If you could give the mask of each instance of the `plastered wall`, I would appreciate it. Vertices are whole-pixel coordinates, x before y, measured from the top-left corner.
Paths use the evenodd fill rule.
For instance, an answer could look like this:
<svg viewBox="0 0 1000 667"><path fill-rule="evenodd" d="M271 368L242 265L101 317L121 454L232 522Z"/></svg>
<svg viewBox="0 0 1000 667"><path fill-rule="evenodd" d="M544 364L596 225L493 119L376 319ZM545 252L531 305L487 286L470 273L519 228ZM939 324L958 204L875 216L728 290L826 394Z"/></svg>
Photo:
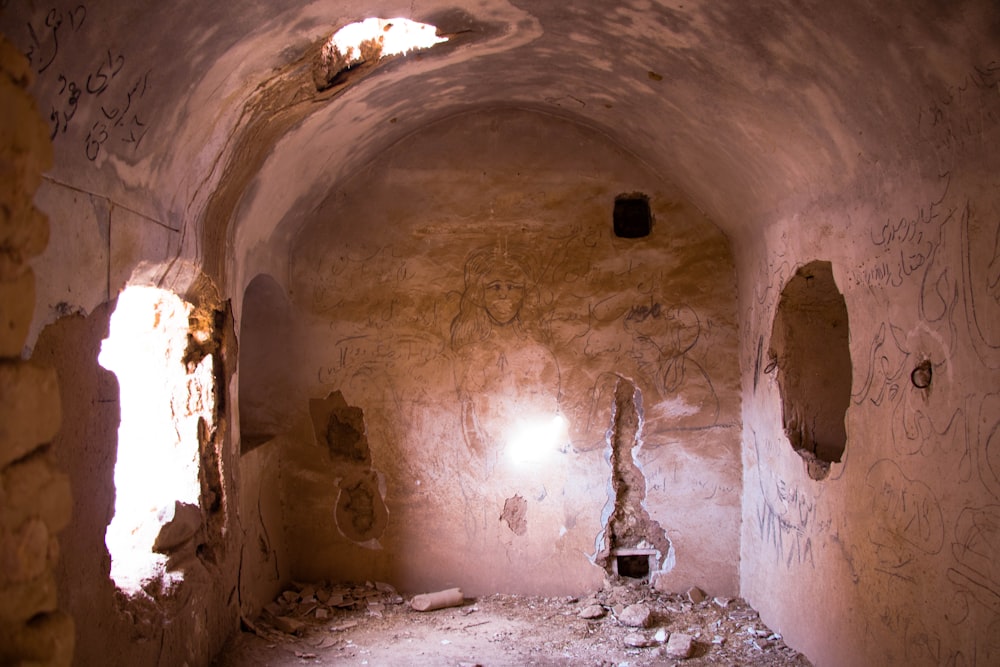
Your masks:
<svg viewBox="0 0 1000 667"><path fill-rule="evenodd" d="M903 129L918 136L912 149L920 155L908 168L863 170L864 181L832 205L817 205L779 221L739 256L741 283L743 392L744 488L741 560L743 593L770 624L818 665L989 665L1000 660L1000 414L997 390L1000 365L1000 302L997 289L1000 264L1000 201L997 188L998 80L997 66L983 63L956 76L944 96L926 100ZM783 432L775 362L766 356L778 295L797 267L818 258L830 261L850 319L851 399L845 418L847 438L843 461L832 465L828 479L813 481Z"/></svg>
<svg viewBox="0 0 1000 667"><path fill-rule="evenodd" d="M733 270L727 242L717 229L670 186L595 132L543 114L503 110L458 116L429 127L387 151L334 190L301 227L288 249L285 283L295 334L284 344L242 351L241 374L273 366L275 354L287 356L286 372L297 378L280 399L288 408L278 424L273 413L243 419L276 432L260 448L280 451L284 538L294 546L292 576L303 579L387 580L408 591L458 584L473 592L569 593L599 585L606 571L593 561L607 547L605 529L614 505L610 443L618 382L635 387L642 431L627 453L642 472L645 511L666 537L655 577L667 589L696 584L719 594L736 593L740 481L737 335ZM568 431L552 450L523 463L512 458L512 433L521 422L559 415L568 419ZM650 237L619 240L611 231L615 195L639 190L649 196L655 220ZM243 340L255 336L244 318Z"/></svg>

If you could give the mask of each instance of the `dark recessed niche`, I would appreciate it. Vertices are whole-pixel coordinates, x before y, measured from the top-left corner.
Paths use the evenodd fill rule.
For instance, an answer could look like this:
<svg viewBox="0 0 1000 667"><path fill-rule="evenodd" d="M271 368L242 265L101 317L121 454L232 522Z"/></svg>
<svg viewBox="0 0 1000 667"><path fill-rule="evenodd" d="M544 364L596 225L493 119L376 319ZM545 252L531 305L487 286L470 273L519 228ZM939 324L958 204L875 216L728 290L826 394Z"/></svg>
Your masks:
<svg viewBox="0 0 1000 667"><path fill-rule="evenodd" d="M640 238L648 236L651 230L652 220L648 196L640 193L618 195L615 200L613 215L613 225L615 235L621 238Z"/></svg>
<svg viewBox="0 0 1000 667"><path fill-rule="evenodd" d="M649 555L619 555L617 558L617 571L619 576L636 579L645 579L649 577L650 571Z"/></svg>
<svg viewBox="0 0 1000 667"><path fill-rule="evenodd" d="M819 481L828 475L831 463L842 461L847 439L845 418L851 395L852 371L849 344L849 320L845 301L834 280L831 263L822 261L814 261L800 268L783 288L773 324L770 357L777 360L777 380L782 402L784 429L791 445L805 461L810 477ZM915 382L924 380L921 374Z"/></svg>

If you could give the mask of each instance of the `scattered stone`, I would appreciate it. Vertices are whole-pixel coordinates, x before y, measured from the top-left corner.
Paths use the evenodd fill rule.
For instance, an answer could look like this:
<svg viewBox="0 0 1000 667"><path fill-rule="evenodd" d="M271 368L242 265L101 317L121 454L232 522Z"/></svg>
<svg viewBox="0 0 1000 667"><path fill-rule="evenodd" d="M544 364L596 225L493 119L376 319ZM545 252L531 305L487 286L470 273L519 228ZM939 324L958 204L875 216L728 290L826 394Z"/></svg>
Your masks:
<svg viewBox="0 0 1000 667"><path fill-rule="evenodd" d="M656 641L645 636L639 633L630 633L625 636L623 640L625 645L636 648L646 648L657 645Z"/></svg>
<svg viewBox="0 0 1000 667"><path fill-rule="evenodd" d="M605 617L606 611L600 604L593 604L582 607L578 613L578 617L585 619L599 619Z"/></svg>
<svg viewBox="0 0 1000 667"><path fill-rule="evenodd" d="M649 606L643 603L638 603L625 607L618 615L618 620L623 624L632 627L647 627L650 621L651 613Z"/></svg>
<svg viewBox="0 0 1000 667"><path fill-rule="evenodd" d="M665 647L666 654L671 657L675 658L686 659L692 655L694 646L694 641L692 636L684 633L672 633Z"/></svg>
<svg viewBox="0 0 1000 667"><path fill-rule="evenodd" d="M720 646L724 644L726 640L723 636L719 635L715 635L712 640L712 644Z"/></svg>
<svg viewBox="0 0 1000 667"><path fill-rule="evenodd" d="M353 620L329 627L330 631L335 632L343 631L357 626L360 622Z"/></svg>
<svg viewBox="0 0 1000 667"><path fill-rule="evenodd" d="M714 602L718 607L723 608L727 608L731 602L730 598L719 597L715 597Z"/></svg>
<svg viewBox="0 0 1000 667"><path fill-rule="evenodd" d="M704 601L707 596L705 592L696 586L689 588L686 594L688 599L694 604L698 604Z"/></svg>
<svg viewBox="0 0 1000 667"><path fill-rule="evenodd" d="M329 616L329 611L325 608L317 608L314 613L315 618L319 620L326 620Z"/></svg>
<svg viewBox="0 0 1000 667"><path fill-rule="evenodd" d="M285 616L276 616L271 623L274 628L287 634L299 634L306 626L306 624L296 619Z"/></svg>
<svg viewBox="0 0 1000 667"><path fill-rule="evenodd" d="M654 636L655 641L661 644L667 641L669 634L665 628L659 628L656 632Z"/></svg>

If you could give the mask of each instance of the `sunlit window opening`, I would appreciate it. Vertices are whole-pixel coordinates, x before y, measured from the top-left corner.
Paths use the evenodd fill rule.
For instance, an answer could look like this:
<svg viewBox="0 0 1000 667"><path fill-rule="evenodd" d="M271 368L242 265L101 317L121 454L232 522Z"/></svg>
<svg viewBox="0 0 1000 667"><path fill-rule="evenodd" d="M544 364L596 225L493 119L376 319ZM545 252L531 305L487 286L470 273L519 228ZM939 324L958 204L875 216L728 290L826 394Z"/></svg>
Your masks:
<svg viewBox="0 0 1000 667"><path fill-rule="evenodd" d="M561 414L554 417L520 421L515 425L507 442L507 455L516 463L540 462L546 459L551 453L561 450L568 442L568 422Z"/></svg>
<svg viewBox="0 0 1000 667"><path fill-rule="evenodd" d="M365 60L368 56L364 46L371 45L376 51L375 58L407 53L409 50L429 48L439 43L446 42L447 38L438 36L436 27L402 18L383 19L379 18L369 18L362 21L350 24L337 31L331 38L326 48L333 50L341 56L349 66Z"/></svg>
<svg viewBox="0 0 1000 667"><path fill-rule="evenodd" d="M159 579L167 587L180 581L180 572L166 572L166 557L151 550L162 526L174 519L175 501L198 505L200 493L198 419L211 423L214 407L212 356L205 356L197 366L187 368L183 360L188 343L189 317L192 307L170 292L150 287L132 286L123 291L110 321L110 336L102 342L98 363L116 374L119 383L121 416L114 480L116 490L115 515L107 529L105 541L111 556L111 577L120 589L135 595L149 579Z"/></svg>

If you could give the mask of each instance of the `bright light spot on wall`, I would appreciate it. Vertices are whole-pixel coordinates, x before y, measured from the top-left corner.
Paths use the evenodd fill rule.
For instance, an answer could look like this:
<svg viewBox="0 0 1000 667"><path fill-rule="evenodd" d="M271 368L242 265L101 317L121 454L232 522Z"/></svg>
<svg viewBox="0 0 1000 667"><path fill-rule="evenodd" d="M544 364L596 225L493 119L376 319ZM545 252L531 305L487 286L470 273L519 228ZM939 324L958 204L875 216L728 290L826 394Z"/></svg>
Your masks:
<svg viewBox="0 0 1000 667"><path fill-rule="evenodd" d="M198 421L203 418L210 424L214 410L212 359L207 355L196 367L186 368L183 358L187 347L191 306L170 292L148 287L132 286L122 292L110 322L110 336L102 342L98 363L115 373L119 381L121 414L114 479L116 494L114 518L107 529L105 541L111 555L111 577L119 588L133 594L139 591L144 581L159 577L167 585L180 579L180 573L166 573L166 557L151 550L162 526L172 520L176 501L198 506L200 493Z"/></svg>
<svg viewBox="0 0 1000 667"><path fill-rule="evenodd" d="M446 42L447 38L438 36L436 27L402 18L383 19L377 18L371 18L344 26L334 34L327 47L332 47L351 65L366 59L363 47L366 43L380 46L380 57L406 53L411 50L429 48L439 43Z"/></svg>
<svg viewBox="0 0 1000 667"><path fill-rule="evenodd" d="M515 463L538 462L543 460L551 453L559 450L568 443L568 422L561 414L553 417L533 420L519 420L515 426L507 442L507 454Z"/></svg>

